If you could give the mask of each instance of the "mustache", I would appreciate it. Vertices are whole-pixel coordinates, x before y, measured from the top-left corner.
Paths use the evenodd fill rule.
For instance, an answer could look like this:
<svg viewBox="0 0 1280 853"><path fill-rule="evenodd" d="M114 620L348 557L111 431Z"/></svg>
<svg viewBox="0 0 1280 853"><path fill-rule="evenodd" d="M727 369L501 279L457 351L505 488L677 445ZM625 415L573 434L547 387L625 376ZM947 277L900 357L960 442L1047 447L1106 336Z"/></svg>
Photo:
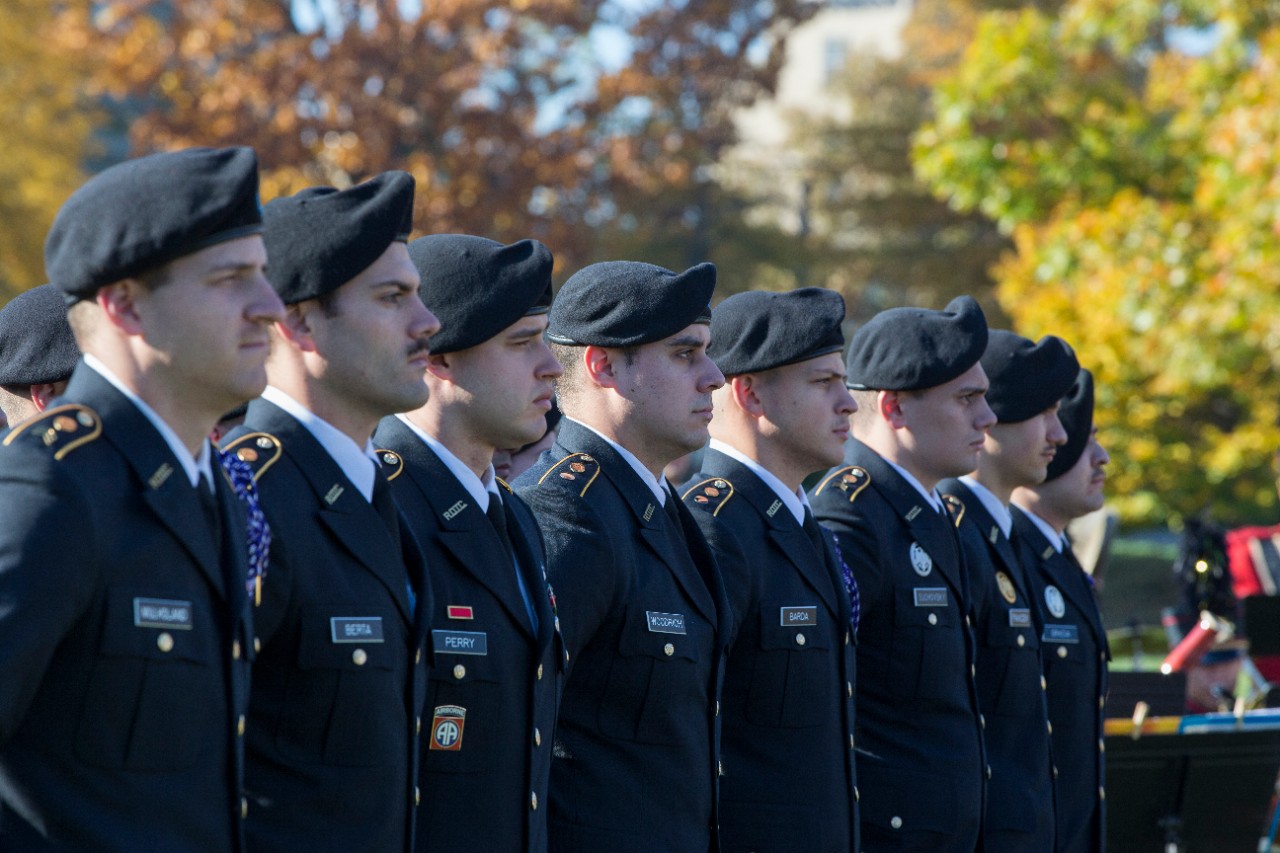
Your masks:
<svg viewBox="0 0 1280 853"><path fill-rule="evenodd" d="M421 339L408 348L407 356L411 358L420 354L430 355L431 349L429 339Z"/></svg>

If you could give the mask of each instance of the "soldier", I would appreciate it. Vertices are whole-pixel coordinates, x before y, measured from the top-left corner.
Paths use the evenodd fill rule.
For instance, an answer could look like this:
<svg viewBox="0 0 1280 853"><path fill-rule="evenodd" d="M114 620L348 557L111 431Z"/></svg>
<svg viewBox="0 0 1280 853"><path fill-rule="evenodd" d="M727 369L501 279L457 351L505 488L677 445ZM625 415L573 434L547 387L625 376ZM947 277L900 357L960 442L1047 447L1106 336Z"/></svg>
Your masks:
<svg viewBox="0 0 1280 853"><path fill-rule="evenodd" d="M0 449L0 602L0 849L16 851L165 851L175 853L242 850L243 747L237 732L247 706L251 642L245 514L205 439L220 413L263 390L269 325L282 317L282 306L266 281L256 157L248 148L195 149L140 158L107 169L79 188L59 211L45 245L46 268L53 282L71 303L69 321L84 352L60 403L13 429Z"/></svg>
<svg viewBox="0 0 1280 853"><path fill-rule="evenodd" d="M834 530L842 558L856 579L860 597L856 742L864 851L972 851L979 843L984 783L987 778L973 676L973 638L968 615L969 598L962 555L951 521L935 488L940 480L972 471L987 430L996 421L984 397L988 383L979 360L987 345L987 323L975 300L960 296L944 312L899 307L878 314L853 335L847 361L848 382L859 408L852 420L854 438L845 453L846 466L830 471L811 495L815 516Z"/></svg>
<svg viewBox="0 0 1280 853"><path fill-rule="evenodd" d="M1012 498L1013 528L1021 546L1042 635L1041 644L1053 748L1058 772L1056 783L1057 840L1054 849L1060 853L1081 853L1105 850L1105 807L1103 725L1110 653L1091 578L1081 569L1064 534L1069 521L1103 507L1107 453L1097 440L1093 418L1094 396L1092 375L1082 368L1058 412L1068 439L1054 456L1043 484L1015 489Z"/></svg>
<svg viewBox="0 0 1280 853"><path fill-rule="evenodd" d="M725 853L791 849L830 853L859 851L854 760L855 604L829 537L814 520L801 484L805 476L839 463L855 404L844 384L843 298L830 290L807 288L786 293L746 292L729 297L713 311L710 353L728 382L714 393L715 416L710 426L711 442L700 472L681 490L721 565L736 628L726 669L721 706L724 774L721 783L721 848Z"/></svg>
<svg viewBox="0 0 1280 853"><path fill-rule="evenodd" d="M428 560L435 603L432 635L436 665L430 676L426 706L430 727L423 739L420 776L424 792L416 848L420 851L546 851L547 838L545 805L564 651L544 569L545 549L533 515L504 482L496 479L491 461L496 447L520 445L541 435L559 366L543 338L551 299L552 254L538 241L526 240L506 246L481 237L433 234L410 243L409 254L422 278L419 294L443 324L434 339L426 380L431 395L423 408L383 420L373 438L385 465L392 465L391 486Z"/></svg>
<svg viewBox="0 0 1280 853"><path fill-rule="evenodd" d="M270 281L287 306L284 318L276 327L267 372L271 384L228 438L228 448L254 467L264 511L273 531L271 559L254 616L260 648L248 723L246 787L251 800L247 828L251 851L407 851L412 839L420 717L427 671L423 647L430 599L420 554L374 458L371 436L381 416L422 405L428 392L423 382L430 337L440 326L418 297L418 276L404 245L411 226L413 180L404 172L389 172L349 189L314 188L268 203L265 212Z"/></svg>
<svg viewBox="0 0 1280 853"><path fill-rule="evenodd" d="M12 427L45 410L51 401L63 393L80 356L80 352L67 318L67 305L60 290L52 284L45 284L18 295L0 310L0 408Z"/></svg>
<svg viewBox="0 0 1280 853"><path fill-rule="evenodd" d="M1028 583L1013 542L1008 502L1015 487L1042 483L1049 463L1067 438L1057 414L1059 400L1074 380L1079 366L1068 344L1051 335L1036 343L1007 331L993 330L981 362L991 384L986 397L999 422L989 429L974 474L941 482L940 489L951 506L967 562L977 643L976 658L978 701L983 714L985 747L992 771L983 824L984 853L1043 853L1052 849L1054 836L1053 769L1038 640Z"/></svg>
<svg viewBox="0 0 1280 853"><path fill-rule="evenodd" d="M549 819L551 851L704 853L715 848L718 740L717 703L730 615L719 574L702 534L660 473L667 463L705 444L713 391L724 379L706 353L715 267L704 263L680 273L637 262L607 262L586 267L566 281L551 310L547 335L565 371L556 386L563 415L554 447L517 480L517 491L530 504L547 540L550 579L559 596L570 663L553 754Z"/></svg>

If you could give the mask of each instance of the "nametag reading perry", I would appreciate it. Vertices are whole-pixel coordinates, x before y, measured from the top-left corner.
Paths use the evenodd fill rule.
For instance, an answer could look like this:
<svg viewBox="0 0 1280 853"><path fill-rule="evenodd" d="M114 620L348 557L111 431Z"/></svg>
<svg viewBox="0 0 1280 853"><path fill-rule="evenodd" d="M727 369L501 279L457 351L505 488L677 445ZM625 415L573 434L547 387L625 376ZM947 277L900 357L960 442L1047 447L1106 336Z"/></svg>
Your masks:
<svg viewBox="0 0 1280 853"><path fill-rule="evenodd" d="M432 631L434 651L438 654L453 654L487 656L487 632L473 632L442 630L438 629Z"/></svg>
<svg viewBox="0 0 1280 853"><path fill-rule="evenodd" d="M914 602L916 607L944 607L948 606L947 588L913 588Z"/></svg>
<svg viewBox="0 0 1280 853"><path fill-rule="evenodd" d="M135 627L161 628L183 630L191 630L193 626L192 602L188 601L147 598L133 598L134 621Z"/></svg>
<svg viewBox="0 0 1280 853"><path fill-rule="evenodd" d="M817 606L790 606L780 608L780 625L784 627L791 626L817 626Z"/></svg>
<svg viewBox="0 0 1280 853"><path fill-rule="evenodd" d="M1009 626L1016 628L1024 628L1031 627L1030 609L1026 608L1009 608Z"/></svg>
<svg viewBox="0 0 1280 853"><path fill-rule="evenodd" d="M384 642L382 617L332 617L330 621L331 627L331 639L333 643L380 643Z"/></svg>
<svg viewBox="0 0 1280 853"><path fill-rule="evenodd" d="M1045 642L1051 642L1073 644L1079 642L1079 629L1077 625L1057 624L1047 624L1044 629L1042 640Z"/></svg>
<svg viewBox="0 0 1280 853"><path fill-rule="evenodd" d="M686 635L685 616L681 614L646 611L648 630L651 632Z"/></svg>

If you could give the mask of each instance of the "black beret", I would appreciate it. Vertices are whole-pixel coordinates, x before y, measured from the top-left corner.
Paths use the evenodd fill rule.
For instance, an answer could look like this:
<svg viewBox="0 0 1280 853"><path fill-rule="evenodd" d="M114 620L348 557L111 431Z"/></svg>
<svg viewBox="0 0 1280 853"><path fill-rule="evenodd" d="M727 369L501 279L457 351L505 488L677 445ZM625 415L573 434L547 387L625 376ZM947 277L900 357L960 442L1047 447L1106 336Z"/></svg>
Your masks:
<svg viewBox="0 0 1280 853"><path fill-rule="evenodd" d="M1079 368L1075 354L1066 342L1055 336L1045 336L1037 343L1009 331L992 329L981 362L991 384L985 399L1001 423L1015 423L1025 421L1049 409L1066 393L1076 378Z"/></svg>
<svg viewBox="0 0 1280 853"><path fill-rule="evenodd" d="M525 315L547 313L552 301L552 252L537 240L524 240L506 246L482 237L454 234L423 236L409 244L409 254L421 277L419 292L422 300L441 322L441 330L431 338L431 352L441 354L466 349L490 339Z"/></svg>
<svg viewBox="0 0 1280 853"><path fill-rule="evenodd" d="M104 170L75 191L59 211L45 241L45 265L49 280L73 300L91 299L98 288L146 272L211 245L262 232L262 211L258 197L258 171L256 155L249 147L219 149L193 149L155 154L127 161Z"/></svg>
<svg viewBox="0 0 1280 853"><path fill-rule="evenodd" d="M845 302L838 293L824 288L808 287L784 293L751 291L732 295L715 307L711 322L711 342L707 352L726 376L763 371L843 350L844 342L841 326L845 315Z"/></svg>
<svg viewBox="0 0 1280 853"><path fill-rule="evenodd" d="M69 378L79 359L80 352L67 318L67 306L61 291L51 284L45 284L18 295L0 310L0 386L28 386L57 382Z"/></svg>
<svg viewBox="0 0 1280 853"><path fill-rule="evenodd" d="M267 278L285 304L293 304L337 290L376 262L393 242L406 242L412 229L414 178L403 171L388 171L344 191L331 187L314 187L269 202L264 209L265 228L264 235L268 257Z"/></svg>
<svg viewBox="0 0 1280 853"><path fill-rule="evenodd" d="M1058 415L1067 434L1067 442L1058 448L1047 469L1046 482L1053 480L1071 470L1081 457L1089 443L1093 428L1094 394L1093 378L1088 370L1080 368L1073 386L1062 399Z"/></svg>
<svg viewBox="0 0 1280 853"><path fill-rule="evenodd" d="M710 263L702 263L680 273L642 262L614 261L592 264L575 273L561 288L550 311L547 339L559 344L628 347L662 340L695 323L709 324L711 317L710 300L716 283L716 267Z"/></svg>
<svg viewBox="0 0 1280 853"><path fill-rule="evenodd" d="M915 391L939 386L963 374L979 361L987 346L988 332L985 316L977 302L970 296L956 297L943 311L906 307L893 308L878 313L852 336L846 367L848 388L858 390Z"/></svg>

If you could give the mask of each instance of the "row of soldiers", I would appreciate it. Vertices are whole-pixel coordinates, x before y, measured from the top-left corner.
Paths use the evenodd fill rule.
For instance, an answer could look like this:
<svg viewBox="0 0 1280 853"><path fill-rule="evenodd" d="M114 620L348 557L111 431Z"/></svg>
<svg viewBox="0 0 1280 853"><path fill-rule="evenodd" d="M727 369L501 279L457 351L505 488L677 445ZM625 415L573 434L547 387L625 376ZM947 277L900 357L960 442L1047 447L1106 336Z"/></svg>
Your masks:
<svg viewBox="0 0 1280 853"><path fill-rule="evenodd" d="M717 272L705 263L679 273L629 260L594 264L573 274L552 300L552 254L540 243L437 234L410 241L413 179L393 171L348 189L314 188L259 206L257 160L244 148L163 153L123 163L92 178L61 208L45 244L50 281L0 310L0 385L9 422L0 462L0 849L19 851L582 851L1085 851L1103 847L1101 719L1108 651L1091 590L1063 535L1068 521L1101 505L1106 455L1094 437L1092 382L1066 343L989 330L977 303L962 297L943 311L891 308L859 328L845 352L843 299L826 289L737 293L710 309ZM552 447L510 485L494 476L494 451L539 441L554 394L564 415ZM709 441L699 472L677 489L662 471ZM223 414L250 400L242 422L213 445L208 438Z"/></svg>

